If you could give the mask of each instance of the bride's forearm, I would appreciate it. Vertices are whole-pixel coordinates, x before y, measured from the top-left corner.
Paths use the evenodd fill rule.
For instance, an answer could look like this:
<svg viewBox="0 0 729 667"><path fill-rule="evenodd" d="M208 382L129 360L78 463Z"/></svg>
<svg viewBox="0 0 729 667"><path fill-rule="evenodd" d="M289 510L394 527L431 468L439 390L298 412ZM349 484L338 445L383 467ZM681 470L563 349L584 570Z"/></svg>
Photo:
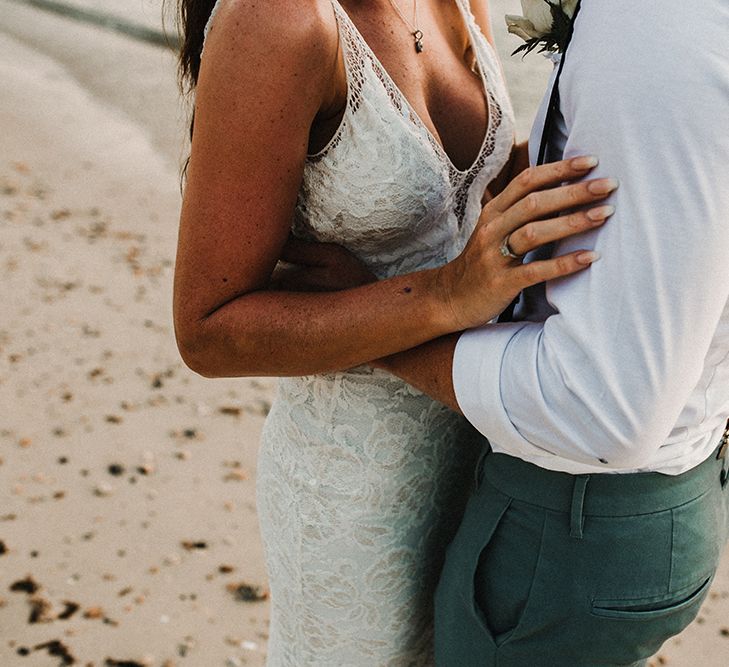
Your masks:
<svg viewBox="0 0 729 667"><path fill-rule="evenodd" d="M427 270L339 292L323 293L278 292L262 291L246 294L229 302L198 322L191 332L189 325L184 336L178 331L178 344L184 360L191 369L207 377L270 376L295 376L345 369L410 348L459 329L440 294L437 270Z"/></svg>
<svg viewBox="0 0 729 667"><path fill-rule="evenodd" d="M265 291L271 269L251 251L241 282L249 284L236 292L228 292L224 300L215 297L209 267L202 271L193 258L177 264L174 306L176 339L183 358L192 370L209 377L305 375L348 368L409 349L440 336L483 324L500 312L523 288L585 270L598 256L594 253L578 251L525 266L504 255L504 248L521 255L540 245L601 226L614 209L604 206L557 218L548 217L556 211L603 201L618 185L612 178L548 188L590 171L596 164L594 158L582 157L541 166L512 182L505 191L484 208L476 228L459 256L444 266L336 292L316 293Z"/></svg>

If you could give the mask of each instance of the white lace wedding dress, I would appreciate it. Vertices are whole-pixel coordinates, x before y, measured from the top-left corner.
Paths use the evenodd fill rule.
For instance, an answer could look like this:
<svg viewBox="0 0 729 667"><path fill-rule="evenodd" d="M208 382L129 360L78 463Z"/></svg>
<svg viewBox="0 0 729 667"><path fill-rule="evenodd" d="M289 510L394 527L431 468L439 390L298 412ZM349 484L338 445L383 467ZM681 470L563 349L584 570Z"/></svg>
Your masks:
<svg viewBox="0 0 729 667"><path fill-rule="evenodd" d="M281 379L277 396L264 427L258 463L257 502L273 601L267 664L271 667L420 667L432 665L432 599L445 549L458 525L480 446L479 437L462 418L386 372L360 367L345 372ZM469 29L488 102L488 128L475 164L465 171L457 169L402 95L341 6L333 0L347 72L348 103L341 125L327 147L307 159L293 229L301 237L341 244L358 256L381 278L441 265L460 254L477 220L485 188L507 162L514 136L513 115L496 55L476 25L467 0L456 0Z"/></svg>

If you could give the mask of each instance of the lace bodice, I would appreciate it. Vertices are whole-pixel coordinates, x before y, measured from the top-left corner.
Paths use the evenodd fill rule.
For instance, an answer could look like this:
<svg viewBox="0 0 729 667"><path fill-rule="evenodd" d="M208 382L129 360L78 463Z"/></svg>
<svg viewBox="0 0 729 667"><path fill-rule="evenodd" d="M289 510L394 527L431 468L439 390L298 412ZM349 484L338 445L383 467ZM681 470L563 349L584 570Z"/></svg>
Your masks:
<svg viewBox="0 0 729 667"><path fill-rule="evenodd" d="M337 132L321 151L307 157L293 225L294 233L304 238L341 244L358 256L381 278L442 264L459 255L471 233L481 208L480 200L487 185L499 172L507 161L514 138L513 113L495 52L478 27L467 0L455 0L466 21L488 103L488 127L474 165L463 171L455 167L443 148L405 98L337 0L333 0L347 75L348 92L346 109ZM221 0L217 1L204 32L209 32Z"/></svg>
<svg viewBox="0 0 729 667"><path fill-rule="evenodd" d="M460 253L472 231L481 208L480 200L487 185L500 171L509 155L514 136L513 113L504 87L499 64L491 46L477 27L465 0L457 0L467 22L488 103L488 127L475 163L466 170L458 170L398 88L341 6L334 0L347 74L348 94L346 111L335 135L323 150L308 157L297 205L294 232L308 238L342 244L362 259L381 278L445 263Z"/></svg>

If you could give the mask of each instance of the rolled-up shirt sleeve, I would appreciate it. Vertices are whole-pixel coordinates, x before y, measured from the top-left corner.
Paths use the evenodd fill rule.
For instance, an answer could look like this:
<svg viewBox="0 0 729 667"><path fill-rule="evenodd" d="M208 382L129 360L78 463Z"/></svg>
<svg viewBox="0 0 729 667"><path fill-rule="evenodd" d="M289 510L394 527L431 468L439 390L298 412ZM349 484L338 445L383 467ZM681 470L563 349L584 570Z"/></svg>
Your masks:
<svg viewBox="0 0 729 667"><path fill-rule="evenodd" d="M729 299L729 27L729 7L715 0L704 3L584 0L560 84L561 110L566 131L565 157L593 154L600 157L600 165L592 177L617 176L621 186L610 200L617 212L601 229L558 244L555 255L582 248L598 250L602 258L585 272L547 284L546 297L554 313L542 321L493 324L462 334L455 351L453 379L459 405L466 416L499 451L548 463L551 457L608 470L638 470L647 464L666 440L703 373L705 359Z"/></svg>

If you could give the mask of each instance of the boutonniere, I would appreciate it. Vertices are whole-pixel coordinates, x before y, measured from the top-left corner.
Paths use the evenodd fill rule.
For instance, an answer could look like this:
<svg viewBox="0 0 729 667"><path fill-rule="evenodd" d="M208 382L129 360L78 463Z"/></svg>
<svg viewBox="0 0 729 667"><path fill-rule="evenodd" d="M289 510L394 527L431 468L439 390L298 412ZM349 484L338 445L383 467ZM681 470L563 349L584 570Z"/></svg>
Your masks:
<svg viewBox="0 0 729 667"><path fill-rule="evenodd" d="M508 31L525 40L525 43L515 50L512 55L522 52L526 55L541 45L539 52L547 52L554 53L563 52L569 38L571 23L579 0L520 0L524 16L507 15L506 20Z"/></svg>

